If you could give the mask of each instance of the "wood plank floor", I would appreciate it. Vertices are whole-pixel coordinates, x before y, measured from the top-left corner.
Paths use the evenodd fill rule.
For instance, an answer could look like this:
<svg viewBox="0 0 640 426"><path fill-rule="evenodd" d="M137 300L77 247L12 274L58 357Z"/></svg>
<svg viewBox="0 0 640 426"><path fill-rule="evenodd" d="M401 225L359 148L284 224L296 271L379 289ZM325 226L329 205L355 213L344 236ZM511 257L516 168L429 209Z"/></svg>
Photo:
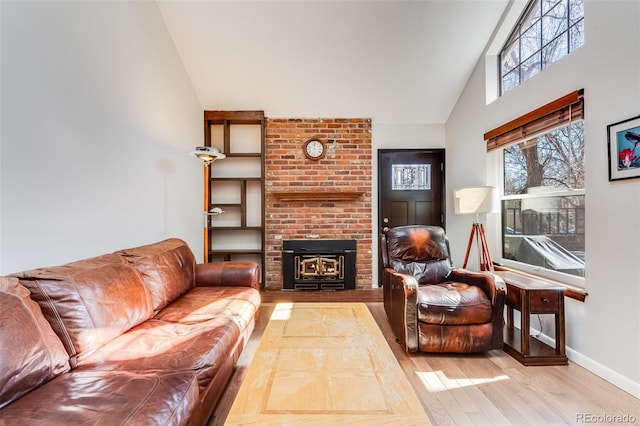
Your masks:
<svg viewBox="0 0 640 426"><path fill-rule="evenodd" d="M640 404L639 400L572 362L567 366L525 367L502 351L492 351L485 354L407 354L397 344L388 324L382 302L381 289L362 291L344 292L264 292L260 315L261 319L240 358L235 372L208 426L222 425L244 377L275 304L281 302L295 302L364 301L367 305L433 424L442 425L575 425L588 423L607 424L640 424ZM613 416L625 416L631 420L615 422ZM593 422L595 415L606 421Z"/></svg>

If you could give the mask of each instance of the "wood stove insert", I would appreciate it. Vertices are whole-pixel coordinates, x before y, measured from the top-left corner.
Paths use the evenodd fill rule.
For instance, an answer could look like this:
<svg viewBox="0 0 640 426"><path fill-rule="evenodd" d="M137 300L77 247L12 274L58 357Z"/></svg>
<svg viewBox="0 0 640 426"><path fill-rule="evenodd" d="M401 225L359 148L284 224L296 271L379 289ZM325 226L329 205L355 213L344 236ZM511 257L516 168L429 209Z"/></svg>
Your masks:
<svg viewBox="0 0 640 426"><path fill-rule="evenodd" d="M334 240L324 239L320 240L284 240L282 255L283 281L283 290L336 290L355 289L356 261L356 250L357 244L356 240L348 240L344 239Z"/></svg>

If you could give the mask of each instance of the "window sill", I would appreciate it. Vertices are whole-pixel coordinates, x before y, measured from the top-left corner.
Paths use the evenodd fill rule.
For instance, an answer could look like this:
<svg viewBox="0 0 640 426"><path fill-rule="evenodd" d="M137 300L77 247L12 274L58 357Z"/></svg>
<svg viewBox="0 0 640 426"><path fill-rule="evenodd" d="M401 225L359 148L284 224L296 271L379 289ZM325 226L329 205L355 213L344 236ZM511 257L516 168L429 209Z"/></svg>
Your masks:
<svg viewBox="0 0 640 426"><path fill-rule="evenodd" d="M506 267L502 266L495 266L496 272L507 271L516 274L520 276L524 279L529 279L533 281L539 281L546 282L551 284L563 286L565 289L564 296L572 299L584 302L588 294L585 289L569 285L564 283L530 274L521 271Z"/></svg>

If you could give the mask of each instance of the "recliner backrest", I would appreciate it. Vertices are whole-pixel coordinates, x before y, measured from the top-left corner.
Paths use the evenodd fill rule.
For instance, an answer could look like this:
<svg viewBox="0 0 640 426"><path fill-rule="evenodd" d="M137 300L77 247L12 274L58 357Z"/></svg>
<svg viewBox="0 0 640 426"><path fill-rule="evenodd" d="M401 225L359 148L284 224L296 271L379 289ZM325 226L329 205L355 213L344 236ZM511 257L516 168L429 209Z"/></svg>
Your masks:
<svg viewBox="0 0 640 426"><path fill-rule="evenodd" d="M385 239L389 266L397 272L413 275L420 284L432 284L444 281L451 271L451 261L448 241L444 229L438 226L420 225L409 225L391 228L387 233Z"/></svg>

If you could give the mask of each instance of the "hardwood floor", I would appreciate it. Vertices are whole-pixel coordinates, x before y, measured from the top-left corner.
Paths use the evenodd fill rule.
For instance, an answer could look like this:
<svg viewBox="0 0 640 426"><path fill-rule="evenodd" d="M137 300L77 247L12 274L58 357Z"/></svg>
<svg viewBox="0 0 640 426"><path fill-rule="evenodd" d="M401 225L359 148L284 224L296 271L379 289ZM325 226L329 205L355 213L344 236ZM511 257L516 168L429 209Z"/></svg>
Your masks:
<svg viewBox="0 0 640 426"><path fill-rule="evenodd" d="M266 292L263 297L259 323L238 362L237 368L208 426L222 425L254 354L267 322L276 303L296 301L360 301L364 298L367 305L422 404L434 425L576 425L588 423L597 424L640 424L640 404L639 400L572 362L567 366L525 367L502 351L492 351L485 354L407 354L398 345L389 327L383 306L380 289L363 291L343 292ZM347 300L357 297L360 292L361 300Z"/></svg>

